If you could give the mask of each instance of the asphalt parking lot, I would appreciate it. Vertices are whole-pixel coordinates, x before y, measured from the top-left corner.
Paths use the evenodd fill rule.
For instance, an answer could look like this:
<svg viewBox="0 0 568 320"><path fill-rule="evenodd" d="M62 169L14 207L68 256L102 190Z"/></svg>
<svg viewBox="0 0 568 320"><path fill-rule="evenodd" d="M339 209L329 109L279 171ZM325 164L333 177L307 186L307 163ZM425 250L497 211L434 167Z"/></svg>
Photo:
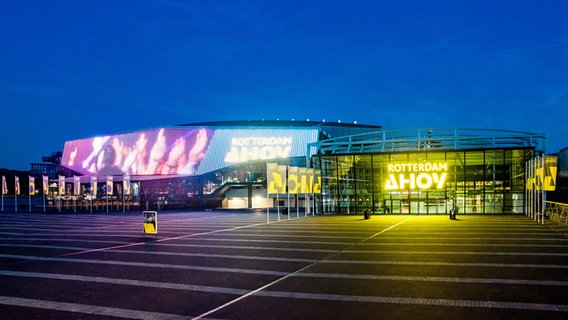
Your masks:
<svg viewBox="0 0 568 320"><path fill-rule="evenodd" d="M46 214L0 213L0 315L6 319L418 319L568 319L568 238L563 230L541 225L523 216L480 216L462 215L451 221L447 216L373 216L367 221L361 216L319 216L288 220L285 215L279 223L273 213L268 224L265 212L214 211L210 212L158 212L158 235L144 234L142 214Z"/></svg>

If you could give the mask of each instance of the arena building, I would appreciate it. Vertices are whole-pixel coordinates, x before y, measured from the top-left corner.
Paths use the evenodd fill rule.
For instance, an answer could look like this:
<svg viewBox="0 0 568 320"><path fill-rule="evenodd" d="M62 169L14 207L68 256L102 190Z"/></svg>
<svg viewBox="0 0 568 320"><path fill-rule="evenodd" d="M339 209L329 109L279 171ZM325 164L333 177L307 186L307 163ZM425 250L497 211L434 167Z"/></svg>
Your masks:
<svg viewBox="0 0 568 320"><path fill-rule="evenodd" d="M186 124L172 127L66 141L60 164L79 178L82 193L100 201L107 196L109 183L113 199L119 199L124 190L130 205L145 208L189 208L263 208L279 206L311 207L317 213L359 214L365 210L387 214L446 214L451 207L463 212L483 214L504 213L523 213L526 177L525 162L544 152L545 137L541 134L496 130L458 129L422 129L395 131L383 131L381 126L326 121L261 120L257 121L226 121ZM283 197L267 193L267 163L291 167L308 167L321 171L321 193Z"/></svg>
<svg viewBox="0 0 568 320"><path fill-rule="evenodd" d="M543 153L545 136L533 133L492 130L460 129L417 129L398 131L379 131L330 139L310 144L310 150L318 150L310 155L314 168L321 169L323 182L321 204L323 212L349 213L369 209L376 213L408 214L445 214L453 209L463 212L488 214L501 213L524 213L527 174L526 162Z"/></svg>
<svg viewBox="0 0 568 320"><path fill-rule="evenodd" d="M82 199L95 195L95 201L107 201L107 191L112 200L120 200L124 188L122 182L126 174L129 181L130 193L127 198L130 205L155 208L186 208L190 207L207 208L261 208L274 206L274 196L268 196L266 186L266 162L272 162L281 165L304 167L309 166L308 144L335 137L379 131L381 126L337 122L280 120L255 121L224 121L188 124L121 134L93 137L65 142L61 166L79 177L82 190L76 193L71 176L66 179L66 188L58 193L86 195ZM94 176L96 180L94 184L90 182ZM294 199L298 205L302 199Z"/></svg>

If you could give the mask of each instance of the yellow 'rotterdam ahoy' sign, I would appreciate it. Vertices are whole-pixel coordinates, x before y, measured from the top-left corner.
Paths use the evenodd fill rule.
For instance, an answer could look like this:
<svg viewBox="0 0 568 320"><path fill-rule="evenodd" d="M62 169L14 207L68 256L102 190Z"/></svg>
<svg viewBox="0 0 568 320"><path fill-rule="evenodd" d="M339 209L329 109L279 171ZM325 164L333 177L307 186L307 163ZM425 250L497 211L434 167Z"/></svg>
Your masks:
<svg viewBox="0 0 568 320"><path fill-rule="evenodd" d="M386 180L385 190L403 190L426 189L434 188L439 189L443 189L447 180L448 164L443 162L432 163L428 162L422 163L390 163L387 167L388 176Z"/></svg>

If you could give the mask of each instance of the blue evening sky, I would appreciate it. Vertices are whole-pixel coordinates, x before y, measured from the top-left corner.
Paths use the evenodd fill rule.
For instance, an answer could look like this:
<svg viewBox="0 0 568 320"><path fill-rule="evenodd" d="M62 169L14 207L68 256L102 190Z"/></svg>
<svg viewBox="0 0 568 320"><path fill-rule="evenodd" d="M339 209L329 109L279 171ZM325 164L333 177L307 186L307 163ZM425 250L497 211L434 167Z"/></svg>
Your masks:
<svg viewBox="0 0 568 320"><path fill-rule="evenodd" d="M380 125L390 129L425 128L489 128L546 133L546 152L553 153L568 145L568 1L561 0L383 1L338 0L318 1L278 1L256 0L243 1L125 0L1 0L0 5L0 168L28 170L30 162L40 162L41 157L62 149L65 141L112 133L119 133L185 123L220 120L284 119L338 121Z"/></svg>

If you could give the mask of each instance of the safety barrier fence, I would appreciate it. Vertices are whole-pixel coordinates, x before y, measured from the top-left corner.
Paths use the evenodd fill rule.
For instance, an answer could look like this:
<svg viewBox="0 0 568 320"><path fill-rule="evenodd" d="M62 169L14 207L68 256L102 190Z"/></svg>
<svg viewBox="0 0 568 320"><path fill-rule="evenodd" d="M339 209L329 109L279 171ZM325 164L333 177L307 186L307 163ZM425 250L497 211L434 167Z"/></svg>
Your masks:
<svg viewBox="0 0 568 320"><path fill-rule="evenodd" d="M549 218L550 221L556 223L560 225L568 225L568 204L561 203L549 201L545 201L545 216Z"/></svg>

